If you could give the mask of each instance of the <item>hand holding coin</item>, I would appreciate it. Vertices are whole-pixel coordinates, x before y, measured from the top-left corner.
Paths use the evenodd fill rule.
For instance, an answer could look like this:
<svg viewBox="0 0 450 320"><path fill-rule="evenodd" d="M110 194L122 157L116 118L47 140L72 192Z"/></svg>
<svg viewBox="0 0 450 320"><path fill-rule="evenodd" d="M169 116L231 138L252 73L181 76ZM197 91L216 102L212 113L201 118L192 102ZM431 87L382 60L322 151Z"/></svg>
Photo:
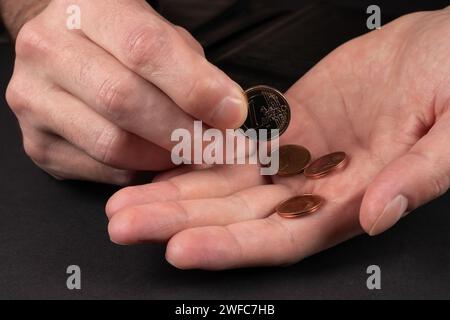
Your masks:
<svg viewBox="0 0 450 320"><path fill-rule="evenodd" d="M162 174L153 184L124 189L111 198L106 208L110 219L109 232L113 241L122 244L158 241L168 241L166 256L168 261L178 268L187 269L197 268L214 270L249 266L278 265L293 263L364 232L374 235L385 231L408 212L437 197L449 188L450 172L448 138L450 134L450 89L450 62L447 55L450 50L450 9L435 12L410 15L346 44L330 54L295 84L285 95L291 109L291 120L288 128L281 137L280 145L302 146L310 151L312 162L302 173L290 174L300 171L303 163L280 168L287 176L263 177L255 165L218 166L203 170ZM294 198L279 208L282 213L302 214L299 204L308 211L316 211L296 219L285 219L276 212L277 205ZM317 159L338 151L343 151L352 158L346 165L340 154L325 161ZM321 197L295 198L313 194Z"/></svg>

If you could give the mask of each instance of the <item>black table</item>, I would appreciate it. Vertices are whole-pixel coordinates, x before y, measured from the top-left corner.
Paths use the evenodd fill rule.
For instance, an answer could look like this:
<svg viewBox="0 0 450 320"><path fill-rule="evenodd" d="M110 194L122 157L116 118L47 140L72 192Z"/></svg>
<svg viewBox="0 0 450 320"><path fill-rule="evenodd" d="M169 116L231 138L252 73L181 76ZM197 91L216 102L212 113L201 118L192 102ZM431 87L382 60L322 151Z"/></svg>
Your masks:
<svg viewBox="0 0 450 320"><path fill-rule="evenodd" d="M450 194L445 196L416 211L388 232L375 238L361 236L290 267L235 270L222 272L178 271L164 261L164 245L145 245L134 247L119 247L109 241L103 205L116 188L90 183L56 181L39 170L23 153L19 128L3 97L0 102L0 298L62 298L67 299L92 298L209 299L238 299L395 298L450 298ZM214 25L192 28L205 45L210 58L245 87L262 82L285 90L322 57L339 44L365 31L365 16L359 12L322 5L311 5L298 10L286 12L262 12L240 19L238 14L233 25L227 24L225 17ZM0 42L0 90L3 94L12 71L13 57L11 44ZM80 265L82 272L82 291L69 291L66 287L66 268L70 265ZM366 267L376 264L382 268L382 290L369 291L366 286ZM221 36L229 28L243 27L246 23L245 32L234 33L232 37Z"/></svg>

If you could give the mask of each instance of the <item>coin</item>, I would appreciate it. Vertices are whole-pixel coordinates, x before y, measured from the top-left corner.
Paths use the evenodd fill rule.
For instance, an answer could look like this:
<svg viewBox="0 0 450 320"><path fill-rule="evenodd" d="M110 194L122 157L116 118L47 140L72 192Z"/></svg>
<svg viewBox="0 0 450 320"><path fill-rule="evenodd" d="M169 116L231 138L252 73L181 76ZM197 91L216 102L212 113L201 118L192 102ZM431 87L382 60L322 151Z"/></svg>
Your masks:
<svg viewBox="0 0 450 320"><path fill-rule="evenodd" d="M277 174L284 177L298 174L302 172L306 166L310 163L311 159L311 155L309 151L304 147L299 145L284 145L279 148L279 169Z"/></svg>
<svg viewBox="0 0 450 320"><path fill-rule="evenodd" d="M348 162L348 158L345 152L335 152L324 156L314 161L307 166L304 170L304 175L309 178L318 179L323 177L329 174L333 171L344 167Z"/></svg>
<svg viewBox="0 0 450 320"><path fill-rule="evenodd" d="M271 140L283 134L288 127L291 117L289 104L281 92L271 87L261 85L250 88L245 91L248 101L248 116L245 122L240 129L245 133L248 129L256 129L257 139L266 140ZM261 136L259 130L265 129L267 133L267 137ZM278 129L278 134L272 136L271 129ZM246 135L250 138L254 138L248 134Z"/></svg>
<svg viewBox="0 0 450 320"><path fill-rule="evenodd" d="M285 218L294 218L298 217L315 212L323 205L324 201L322 197L316 195L308 194L304 194L306 195L297 196L289 199L279 204L276 210L279 215Z"/></svg>

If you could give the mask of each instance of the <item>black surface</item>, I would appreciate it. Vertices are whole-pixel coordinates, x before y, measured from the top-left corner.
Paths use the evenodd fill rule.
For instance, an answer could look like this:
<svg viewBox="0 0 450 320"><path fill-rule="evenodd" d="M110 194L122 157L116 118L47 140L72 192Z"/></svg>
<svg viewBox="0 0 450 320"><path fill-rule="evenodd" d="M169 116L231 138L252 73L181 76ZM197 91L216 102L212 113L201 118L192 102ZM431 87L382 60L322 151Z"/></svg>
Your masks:
<svg viewBox="0 0 450 320"><path fill-rule="evenodd" d="M361 236L288 268L252 269L221 272L183 271L176 270L164 261L164 245L148 245L136 247L118 247L109 242L104 207L105 202L114 191L112 187L87 183L55 181L37 168L23 153L18 125L2 97L0 103L0 298L143 298L166 299L247 299L386 298L450 298L450 195L445 196L416 211L388 232L376 238ZM356 11L339 10L327 6L313 5L301 10L286 12L261 12L254 16L251 24L243 26L243 21L212 23L209 28L196 28L195 32L207 47L209 57L245 87L257 83L263 83L285 89L329 51L346 40L365 31L364 14ZM3 94L11 72L13 62L11 46L0 43L0 89ZM373 264L380 265L382 272L382 291L369 291L366 287L366 268ZM69 291L66 287L66 267L73 264L82 268L82 291ZM230 32L231 37L220 37L220 29L224 34L232 28L242 32Z"/></svg>

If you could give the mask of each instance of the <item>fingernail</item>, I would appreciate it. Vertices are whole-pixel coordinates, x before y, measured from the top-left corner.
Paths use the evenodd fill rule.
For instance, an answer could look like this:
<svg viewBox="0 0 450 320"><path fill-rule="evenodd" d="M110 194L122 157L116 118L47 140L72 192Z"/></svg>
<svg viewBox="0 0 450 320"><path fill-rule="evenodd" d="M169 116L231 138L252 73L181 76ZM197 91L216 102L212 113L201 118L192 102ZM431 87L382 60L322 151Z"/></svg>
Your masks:
<svg viewBox="0 0 450 320"><path fill-rule="evenodd" d="M408 207L408 200L404 195L399 195L392 200L392 201L387 204L382 213L377 219L370 230L369 235L372 236L377 235L385 231L391 227L401 219L405 214Z"/></svg>
<svg viewBox="0 0 450 320"><path fill-rule="evenodd" d="M215 122L212 124L221 128L236 128L242 125L245 120L247 116L247 103L244 94L237 89L235 95L226 96L217 106L216 112L214 113L212 121Z"/></svg>

